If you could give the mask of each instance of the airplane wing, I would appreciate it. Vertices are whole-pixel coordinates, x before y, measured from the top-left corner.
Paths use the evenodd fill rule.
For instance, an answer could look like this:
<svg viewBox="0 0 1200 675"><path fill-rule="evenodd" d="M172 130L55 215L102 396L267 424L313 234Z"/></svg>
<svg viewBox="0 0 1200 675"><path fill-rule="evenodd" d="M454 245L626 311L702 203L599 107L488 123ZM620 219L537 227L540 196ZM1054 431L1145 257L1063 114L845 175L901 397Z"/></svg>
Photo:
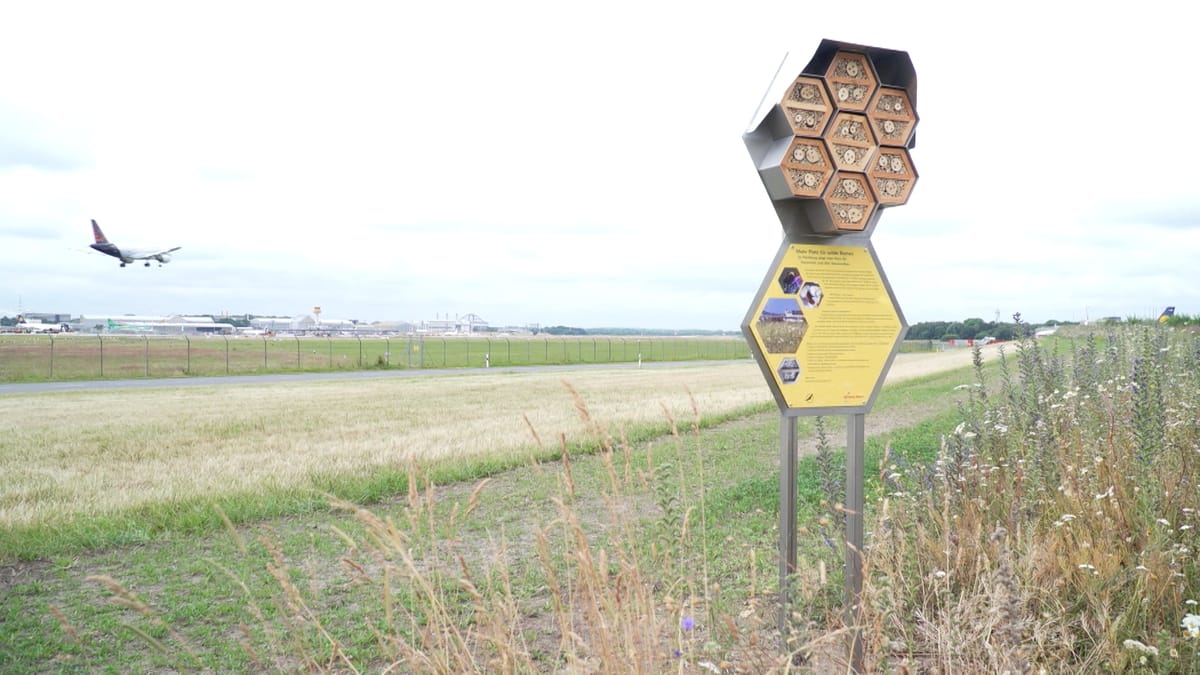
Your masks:
<svg viewBox="0 0 1200 675"><path fill-rule="evenodd" d="M172 248L151 252L138 252L137 259L151 259L174 252L183 248L178 246Z"/></svg>

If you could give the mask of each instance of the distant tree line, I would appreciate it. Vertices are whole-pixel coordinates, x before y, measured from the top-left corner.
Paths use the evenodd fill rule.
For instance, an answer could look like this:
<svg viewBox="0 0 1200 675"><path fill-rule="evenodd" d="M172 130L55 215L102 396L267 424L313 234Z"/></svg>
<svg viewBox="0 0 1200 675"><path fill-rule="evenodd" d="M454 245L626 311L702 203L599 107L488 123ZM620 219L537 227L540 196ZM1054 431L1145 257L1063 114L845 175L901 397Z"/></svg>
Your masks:
<svg viewBox="0 0 1200 675"><path fill-rule="evenodd" d="M961 321L943 321L921 322L910 326L906 339L913 340L981 339L987 337L1003 341L1011 340L1019 336L1019 330L1029 330L1029 325L1009 322L991 322L978 318L969 318ZM1060 322L1052 322L1048 325L1056 325Z"/></svg>

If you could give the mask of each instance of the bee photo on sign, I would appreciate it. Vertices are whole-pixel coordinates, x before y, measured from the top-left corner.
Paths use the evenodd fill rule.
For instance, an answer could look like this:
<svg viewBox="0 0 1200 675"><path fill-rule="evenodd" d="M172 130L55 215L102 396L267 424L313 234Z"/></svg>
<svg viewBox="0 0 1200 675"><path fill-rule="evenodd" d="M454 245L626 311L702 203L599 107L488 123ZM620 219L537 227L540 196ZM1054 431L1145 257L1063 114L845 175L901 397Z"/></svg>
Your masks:
<svg viewBox="0 0 1200 675"><path fill-rule="evenodd" d="M823 292L819 284L812 282L804 282L799 290L799 294L801 302L804 308L809 309L817 307L821 302L823 298Z"/></svg>

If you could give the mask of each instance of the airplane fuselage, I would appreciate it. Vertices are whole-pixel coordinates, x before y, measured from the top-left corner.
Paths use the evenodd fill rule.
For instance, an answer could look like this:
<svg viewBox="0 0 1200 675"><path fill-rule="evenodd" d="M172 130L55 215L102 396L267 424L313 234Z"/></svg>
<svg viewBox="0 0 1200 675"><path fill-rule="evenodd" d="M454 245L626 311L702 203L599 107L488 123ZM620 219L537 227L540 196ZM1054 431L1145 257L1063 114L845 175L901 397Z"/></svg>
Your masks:
<svg viewBox="0 0 1200 675"><path fill-rule="evenodd" d="M170 254L181 247L175 247L163 250L145 250L123 249L108 241L94 219L92 225L95 241L90 247L95 250L121 260L121 267L138 260L145 261L144 266L149 267L152 260L158 262L160 266L170 261Z"/></svg>

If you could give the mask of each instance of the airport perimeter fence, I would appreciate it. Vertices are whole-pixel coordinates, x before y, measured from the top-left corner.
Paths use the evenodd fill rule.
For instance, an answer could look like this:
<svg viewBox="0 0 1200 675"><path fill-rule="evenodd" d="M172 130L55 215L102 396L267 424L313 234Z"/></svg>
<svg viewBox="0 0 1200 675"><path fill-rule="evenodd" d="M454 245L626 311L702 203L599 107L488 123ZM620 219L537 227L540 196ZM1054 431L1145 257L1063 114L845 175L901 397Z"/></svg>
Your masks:
<svg viewBox="0 0 1200 675"><path fill-rule="evenodd" d="M0 335L0 382L151 377L165 377L396 368L454 368L740 359L751 357L747 343L741 337L470 337L413 337L179 336L58 334L54 335Z"/></svg>

